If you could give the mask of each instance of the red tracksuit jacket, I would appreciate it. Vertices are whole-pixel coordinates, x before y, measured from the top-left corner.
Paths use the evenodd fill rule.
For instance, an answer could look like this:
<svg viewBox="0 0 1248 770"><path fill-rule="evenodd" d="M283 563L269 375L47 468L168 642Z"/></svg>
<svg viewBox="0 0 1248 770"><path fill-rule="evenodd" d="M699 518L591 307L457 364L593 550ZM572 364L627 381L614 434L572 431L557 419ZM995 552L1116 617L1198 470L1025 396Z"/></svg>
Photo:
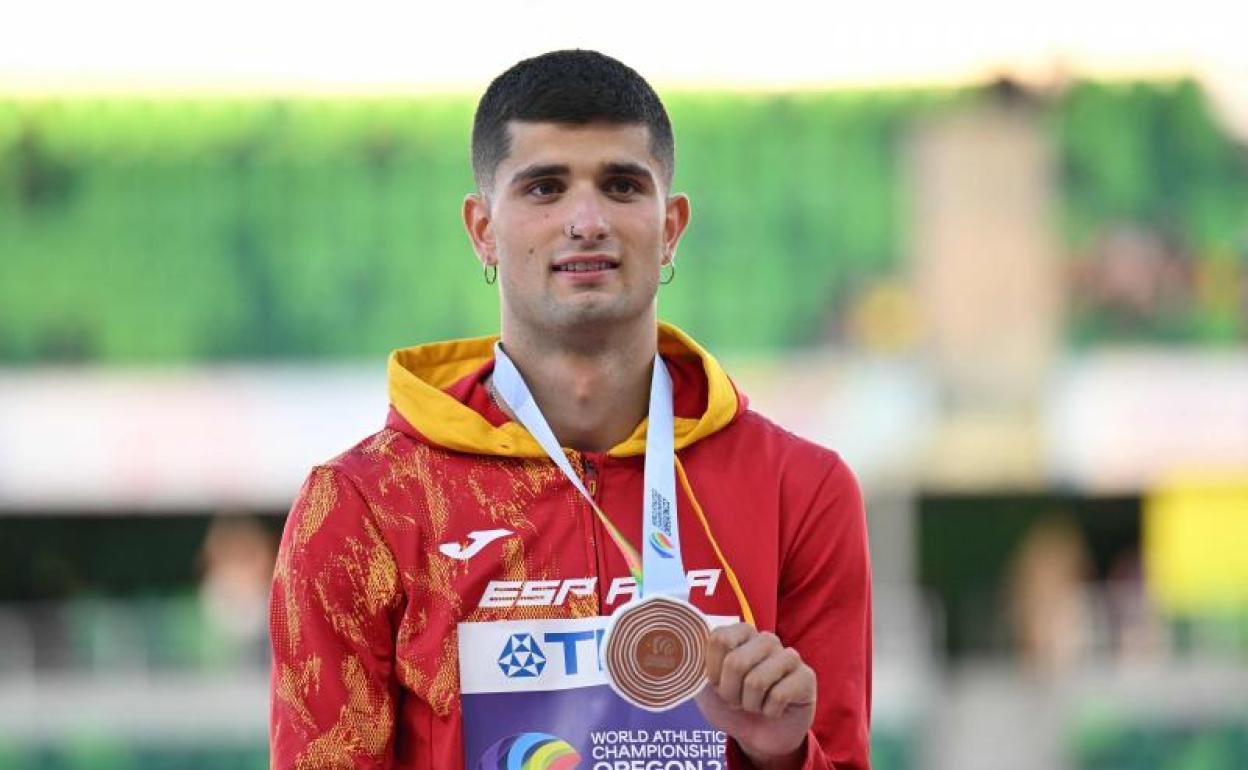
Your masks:
<svg viewBox="0 0 1248 770"><path fill-rule="evenodd" d="M285 525L271 595L271 755L273 768L460 768L464 766L459 705L456 627L459 622L578 617L608 613L631 597L626 563L588 505L530 436L495 407L480 382L492 369L492 337L427 345L396 351L389 362L390 414L385 428L309 474ZM691 601L708 614L743 615L733 578L761 629L772 630L811 666L818 676L817 712L807 744L806 768L867 769L871 663L870 581L865 520L860 491L850 470L835 453L785 431L752 411L714 359L677 328L660 323L660 350L673 376L677 454L690 485L678 487L678 515L685 567L704 577L692 587ZM630 438L605 454L567 451L600 507L633 544L640 541L645 421ZM727 564L720 562L686 492L693 491ZM502 529L513 535L480 545L468 533ZM729 765L747 764L730 741Z"/></svg>

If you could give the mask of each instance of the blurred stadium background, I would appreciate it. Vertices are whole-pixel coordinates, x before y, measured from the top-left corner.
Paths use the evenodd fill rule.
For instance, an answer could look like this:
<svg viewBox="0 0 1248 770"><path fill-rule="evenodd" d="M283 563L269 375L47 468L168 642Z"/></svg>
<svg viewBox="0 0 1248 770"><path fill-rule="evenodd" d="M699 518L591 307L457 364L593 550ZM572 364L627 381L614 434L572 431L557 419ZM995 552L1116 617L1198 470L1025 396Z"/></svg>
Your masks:
<svg viewBox="0 0 1248 770"><path fill-rule="evenodd" d="M1209 54L1188 26L1096 57L1098 40L1121 40L1093 23L1075 53L1061 58L1001 20L938 35L943 51L998 43L952 64L923 47L904 70L860 47L838 56L806 52L787 69L744 65L694 33L685 58L617 45L608 30L582 40L537 36L446 76L427 51L411 57L436 69L414 75L399 53L364 59L374 68L299 70L309 60L298 35L284 39L278 11L258 11L239 59L179 58L171 42L145 50L143 33L82 53L86 35L48 47L59 6L32 12L29 36L10 28L0 52L0 768L258 768L267 765L267 587L286 507L309 467L379 427L385 412L384 355L395 346L492 331L497 296L484 285L459 221L461 195L471 188L467 149L473 103L489 77L523 55L577 43L609 52L654 76L678 132L677 187L692 194L694 218L660 311L718 352L757 406L796 431L840 449L867 490L876 578L875 766L881 770L1221 770L1248 767L1248 62ZM822 34L843 43L856 27L792 30L808 48ZM921 38L926 17L895 20L903 45ZM265 59L256 40L306 55ZM546 1L526 8L553 18L564 6ZM97 8L79 26L118 22Z"/></svg>

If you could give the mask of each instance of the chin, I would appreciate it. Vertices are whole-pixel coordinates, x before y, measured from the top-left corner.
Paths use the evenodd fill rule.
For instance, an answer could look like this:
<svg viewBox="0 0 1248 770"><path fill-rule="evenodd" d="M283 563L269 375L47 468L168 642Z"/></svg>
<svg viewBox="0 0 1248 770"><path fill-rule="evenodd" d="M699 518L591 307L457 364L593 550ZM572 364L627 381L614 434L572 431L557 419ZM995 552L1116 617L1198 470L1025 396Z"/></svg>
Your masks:
<svg viewBox="0 0 1248 770"><path fill-rule="evenodd" d="M554 327L570 330L585 330L586 325L607 325L620 324L635 321L646 313L647 305L638 306L629 302L591 301L568 303L557 308L548 317Z"/></svg>

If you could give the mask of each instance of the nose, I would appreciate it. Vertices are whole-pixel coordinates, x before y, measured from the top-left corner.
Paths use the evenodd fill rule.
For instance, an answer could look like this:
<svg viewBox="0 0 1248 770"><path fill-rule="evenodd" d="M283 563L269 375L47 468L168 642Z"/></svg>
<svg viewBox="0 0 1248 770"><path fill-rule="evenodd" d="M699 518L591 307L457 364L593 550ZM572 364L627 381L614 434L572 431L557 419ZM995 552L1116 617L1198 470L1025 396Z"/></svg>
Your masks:
<svg viewBox="0 0 1248 770"><path fill-rule="evenodd" d="M565 234L574 241L598 242L607 238L610 233L610 229L601 206L595 199L593 195L586 195L576 202L572 209L570 218L565 228Z"/></svg>

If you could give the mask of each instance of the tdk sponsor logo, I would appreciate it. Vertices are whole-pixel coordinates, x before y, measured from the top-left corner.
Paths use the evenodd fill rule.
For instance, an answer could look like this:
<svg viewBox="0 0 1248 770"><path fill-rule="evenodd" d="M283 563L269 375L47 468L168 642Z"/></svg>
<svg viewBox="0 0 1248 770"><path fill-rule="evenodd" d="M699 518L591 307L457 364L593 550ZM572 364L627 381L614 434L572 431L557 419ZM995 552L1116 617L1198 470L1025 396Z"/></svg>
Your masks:
<svg viewBox="0 0 1248 770"><path fill-rule="evenodd" d="M600 648L605 629L563 632L547 632L542 635L542 642L548 646L557 645L562 654L564 676L572 676L596 670L601 672ZM546 667L548 660L542 648L530 633L517 633L511 635L506 642L498 659L499 667L508 678L534 678L540 676Z"/></svg>
<svg viewBox="0 0 1248 770"><path fill-rule="evenodd" d="M530 678L540 676L546 665L546 659L541 648L529 633L518 633L510 636L505 644L497 662L504 675L510 678Z"/></svg>

